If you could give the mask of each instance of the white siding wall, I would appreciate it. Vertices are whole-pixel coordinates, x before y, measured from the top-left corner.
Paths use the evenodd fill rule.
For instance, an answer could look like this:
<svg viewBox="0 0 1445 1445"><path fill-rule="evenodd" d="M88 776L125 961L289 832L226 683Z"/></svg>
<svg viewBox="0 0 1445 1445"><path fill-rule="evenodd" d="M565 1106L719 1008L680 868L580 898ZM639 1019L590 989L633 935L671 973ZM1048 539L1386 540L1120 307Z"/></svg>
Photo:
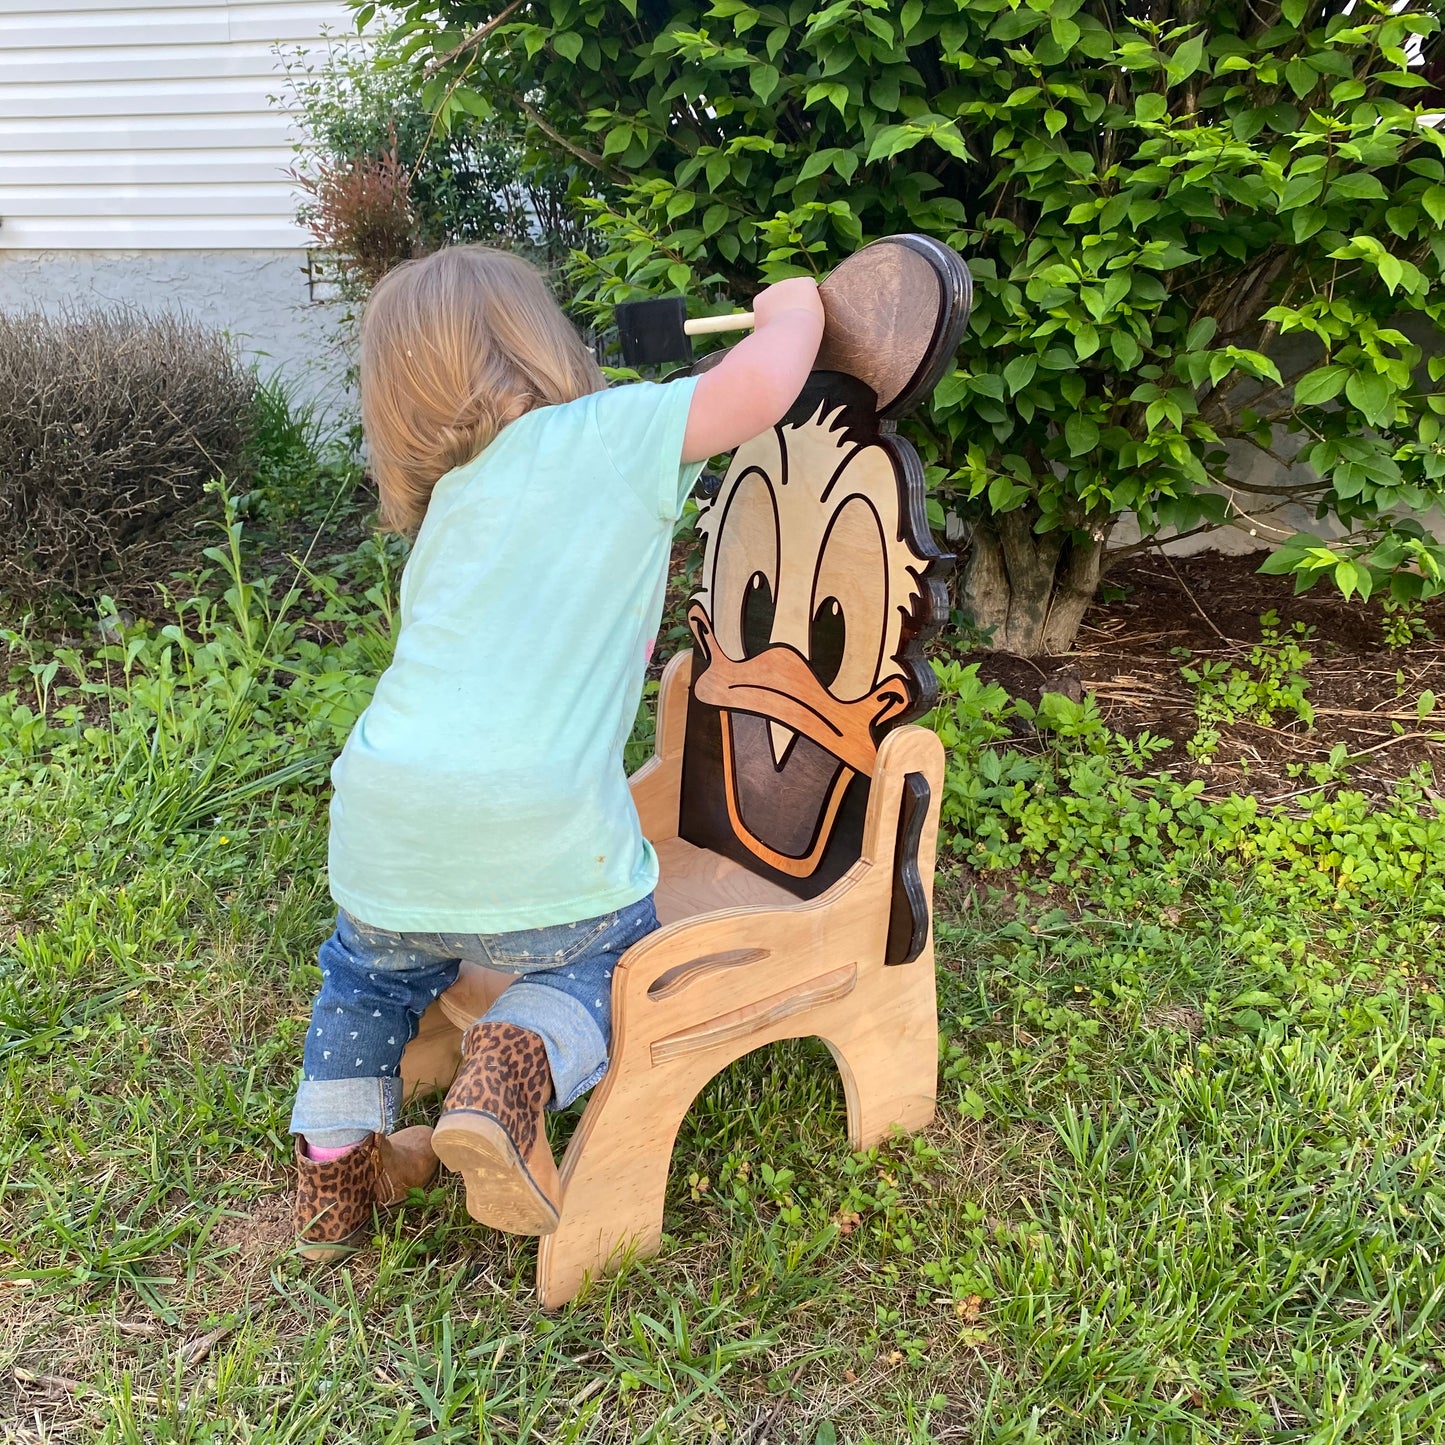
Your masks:
<svg viewBox="0 0 1445 1445"><path fill-rule="evenodd" d="M275 46L319 48L322 28L345 32L351 17L341 0L0 0L0 250L295 249L306 245L307 235L293 222L298 199L286 171L292 163L289 121L267 101L283 87Z"/></svg>

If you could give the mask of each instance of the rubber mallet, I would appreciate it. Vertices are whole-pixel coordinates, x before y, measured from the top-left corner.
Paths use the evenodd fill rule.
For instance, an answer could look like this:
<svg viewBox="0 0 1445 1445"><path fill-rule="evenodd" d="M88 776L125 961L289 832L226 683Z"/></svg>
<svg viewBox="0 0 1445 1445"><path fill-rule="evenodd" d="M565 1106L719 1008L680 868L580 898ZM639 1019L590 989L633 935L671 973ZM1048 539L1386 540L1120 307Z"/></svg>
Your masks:
<svg viewBox="0 0 1445 1445"><path fill-rule="evenodd" d="M910 234L877 239L841 263L818 287L826 322L814 369L841 372L862 380L874 389L882 417L901 415L920 397L929 393L949 366L969 314L972 288L966 265L952 249L929 237ZM683 297L621 303L616 310L624 358L629 366L691 361L693 336L750 329L756 322L751 312L688 320Z"/></svg>
<svg viewBox="0 0 1445 1445"><path fill-rule="evenodd" d="M615 309L623 360L628 367L693 361L692 336L751 329L755 324L754 314L747 312L693 319L687 319L685 299L679 296L619 303Z"/></svg>

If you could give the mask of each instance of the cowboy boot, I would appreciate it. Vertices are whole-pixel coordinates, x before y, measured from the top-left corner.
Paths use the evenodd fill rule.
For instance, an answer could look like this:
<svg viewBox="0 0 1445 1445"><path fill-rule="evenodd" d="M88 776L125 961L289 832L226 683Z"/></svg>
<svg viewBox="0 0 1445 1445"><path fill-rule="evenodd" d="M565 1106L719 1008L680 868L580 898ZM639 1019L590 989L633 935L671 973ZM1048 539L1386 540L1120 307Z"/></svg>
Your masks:
<svg viewBox="0 0 1445 1445"><path fill-rule="evenodd" d="M475 1220L507 1232L531 1235L551 1234L558 1226L561 1190L558 1174L546 1134L542 1110L552 1094L552 1078L542 1038L513 1024L479 1022L464 1035L462 1066L445 1100L444 1111L434 1131L432 1145L441 1162L464 1177L468 1212Z"/></svg>
<svg viewBox="0 0 1445 1445"><path fill-rule="evenodd" d="M312 1262L336 1260L355 1251L366 1242L374 1208L400 1204L410 1189L425 1187L436 1174L437 1161L430 1144L431 1129L415 1125L392 1135L374 1133L341 1157L323 1162L307 1157L303 1140L296 1143L297 1190L293 1214L300 1257Z"/></svg>

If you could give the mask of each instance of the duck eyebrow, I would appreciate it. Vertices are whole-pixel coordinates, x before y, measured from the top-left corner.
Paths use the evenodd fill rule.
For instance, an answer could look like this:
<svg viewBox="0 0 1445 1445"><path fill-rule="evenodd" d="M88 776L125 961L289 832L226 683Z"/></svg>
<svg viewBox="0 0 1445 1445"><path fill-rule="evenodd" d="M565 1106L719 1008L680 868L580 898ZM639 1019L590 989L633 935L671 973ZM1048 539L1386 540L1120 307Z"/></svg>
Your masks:
<svg viewBox="0 0 1445 1445"><path fill-rule="evenodd" d="M845 456L819 495L819 504L827 503L831 493L839 480L842 474L858 454L872 443L859 443Z"/></svg>

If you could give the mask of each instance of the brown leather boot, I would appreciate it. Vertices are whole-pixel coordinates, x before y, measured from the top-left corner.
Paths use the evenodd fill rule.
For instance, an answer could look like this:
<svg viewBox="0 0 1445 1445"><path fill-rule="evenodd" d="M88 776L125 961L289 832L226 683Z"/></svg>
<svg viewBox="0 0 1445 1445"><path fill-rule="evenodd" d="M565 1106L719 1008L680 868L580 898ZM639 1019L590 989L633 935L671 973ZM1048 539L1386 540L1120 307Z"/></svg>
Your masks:
<svg viewBox="0 0 1445 1445"><path fill-rule="evenodd" d="M374 1208L400 1203L411 1189L427 1186L437 1171L437 1161L431 1146L431 1128L415 1125L392 1135L374 1134L341 1157L326 1162L307 1158L301 1138L296 1143L297 1190L293 1215L300 1257L312 1262L334 1261L351 1253L366 1242Z"/></svg>
<svg viewBox="0 0 1445 1445"><path fill-rule="evenodd" d="M464 1036L462 1065L445 1101L445 1110L433 1134L433 1148L444 1165L464 1176L469 1214L479 1222L507 1232L530 1235L551 1234L559 1225L560 1181L545 1131L543 1109L552 1094L552 1081L544 1045L540 1037L511 1023L476 1023Z"/></svg>

